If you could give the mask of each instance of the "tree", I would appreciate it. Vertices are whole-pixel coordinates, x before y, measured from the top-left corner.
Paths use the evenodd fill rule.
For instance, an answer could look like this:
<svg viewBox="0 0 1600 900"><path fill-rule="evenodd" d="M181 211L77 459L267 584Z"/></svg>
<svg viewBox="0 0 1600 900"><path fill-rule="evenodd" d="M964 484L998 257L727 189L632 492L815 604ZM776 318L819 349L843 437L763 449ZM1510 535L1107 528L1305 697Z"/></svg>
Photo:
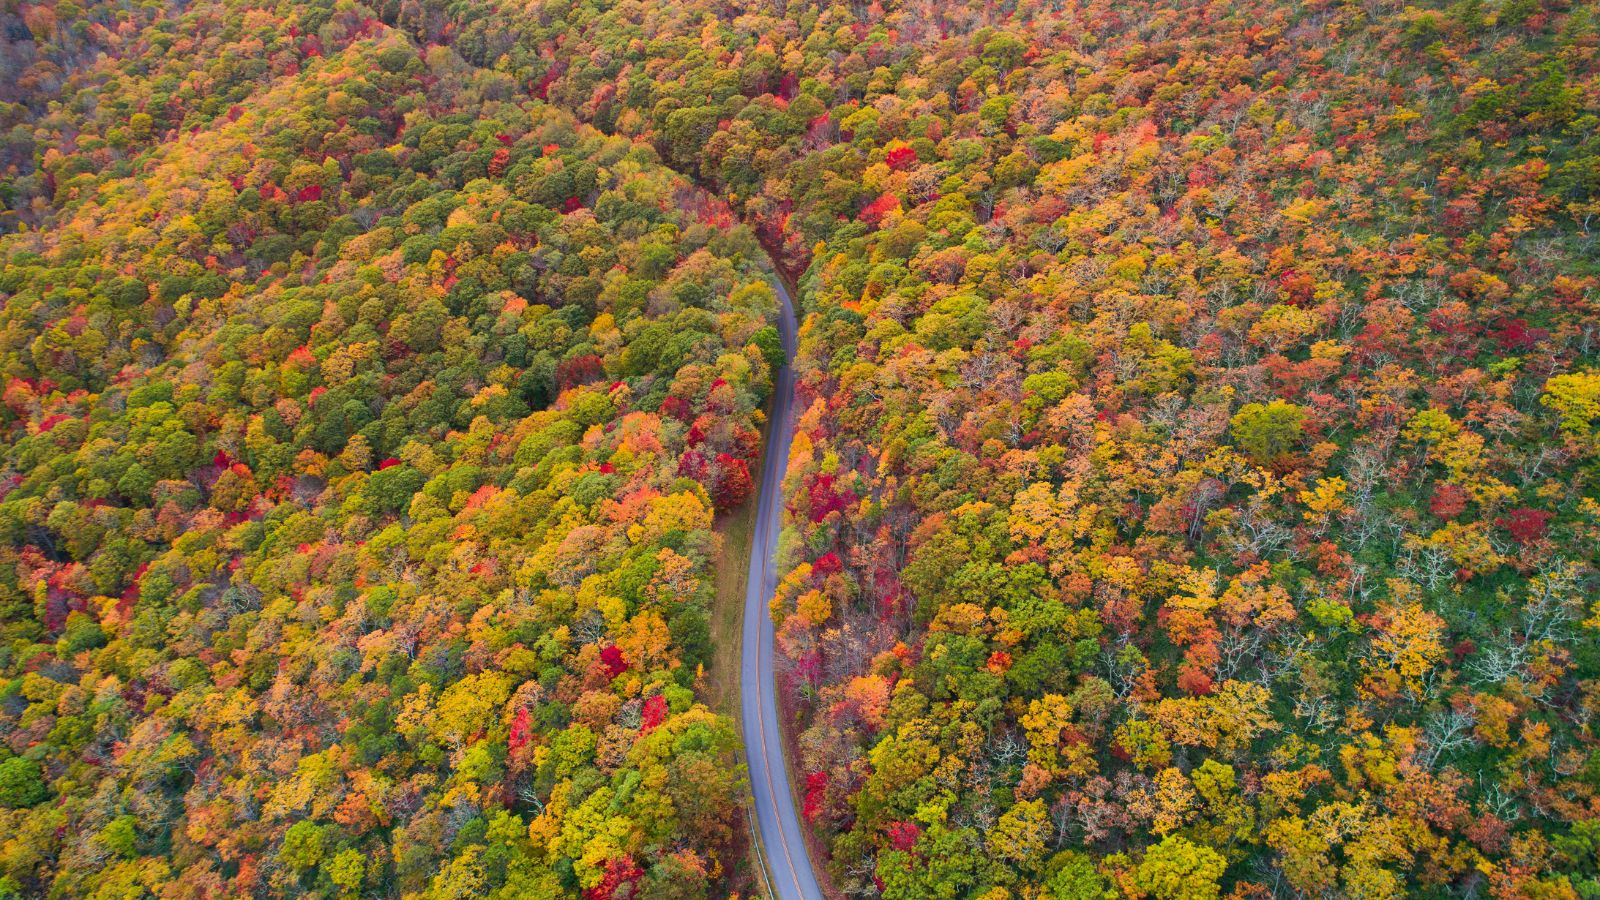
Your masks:
<svg viewBox="0 0 1600 900"><path fill-rule="evenodd" d="M1108 895L1109 881L1097 871L1091 858L1085 852L1067 851L1057 855L1050 864L1054 871L1048 879L1047 887L1053 900L1102 900Z"/></svg>
<svg viewBox="0 0 1600 900"><path fill-rule="evenodd" d="M1253 403L1242 406L1230 421L1235 443L1260 465L1280 463L1298 445L1303 435L1305 414L1301 408L1283 401L1273 401L1267 404Z"/></svg>
<svg viewBox="0 0 1600 900"><path fill-rule="evenodd" d="M783 347L780 334L776 327L767 325L756 331L752 337L751 341L760 351L774 374L781 368L787 364L787 356Z"/></svg>
<svg viewBox="0 0 1600 900"><path fill-rule="evenodd" d="M1001 816L995 828L989 835L988 842L989 849L999 857L1026 868L1031 868L1038 863L1037 857L1044 850L1047 831L1047 815L1045 806L1042 801L1035 800L1018 803Z"/></svg>
<svg viewBox="0 0 1600 900"><path fill-rule="evenodd" d="M323 870L333 884L345 895L350 895L359 891L365 872L365 859L359 851L347 848L334 855L324 863Z"/></svg>
<svg viewBox="0 0 1600 900"><path fill-rule="evenodd" d="M284 834L279 859L287 866L296 870L308 870L320 864L325 852L325 830L313 822L303 820L291 826Z"/></svg>
<svg viewBox="0 0 1600 900"><path fill-rule="evenodd" d="M1178 835L1169 835L1158 844L1148 849L1136 869L1135 882L1139 888L1159 900L1211 900L1221 895L1219 881L1226 868L1226 860L1212 849L1198 845Z"/></svg>
<svg viewBox="0 0 1600 900"><path fill-rule="evenodd" d="M42 766L36 761L23 757L15 756L0 762L0 806L16 809L34 806L47 798L49 793L45 783Z"/></svg>
<svg viewBox="0 0 1600 900"><path fill-rule="evenodd" d="M712 497L715 508L720 512L726 512L742 505L749 499L754 489L746 461L732 456L726 453L721 453L717 455L715 468L716 476L712 491Z"/></svg>
<svg viewBox="0 0 1600 900"><path fill-rule="evenodd" d="M387 512L401 511L409 507L413 496L423 487L425 480L421 473L407 465L396 465L374 472L368 477L367 492L377 510Z"/></svg>
<svg viewBox="0 0 1600 900"><path fill-rule="evenodd" d="M1600 373L1586 372L1554 376L1547 381L1539 402L1560 414L1560 426L1563 431L1581 442L1593 445L1595 441L1594 424L1600 417Z"/></svg>

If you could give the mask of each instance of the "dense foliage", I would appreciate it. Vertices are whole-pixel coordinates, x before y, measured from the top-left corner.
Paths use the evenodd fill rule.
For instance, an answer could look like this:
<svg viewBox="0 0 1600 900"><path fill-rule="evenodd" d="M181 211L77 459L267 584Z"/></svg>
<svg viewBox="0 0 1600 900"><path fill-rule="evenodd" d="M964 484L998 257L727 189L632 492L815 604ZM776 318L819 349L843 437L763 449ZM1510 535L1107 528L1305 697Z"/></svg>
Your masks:
<svg viewBox="0 0 1600 900"><path fill-rule="evenodd" d="M471 58L507 69L598 126L652 139L670 161L732 197L803 279L802 418L789 474L790 570L775 604L800 715L801 787L840 892L891 897L1120 894L1206 897L1225 891L1385 896L1413 892L1593 895L1600 805L1600 658L1592 549L1600 532L1595 228L1600 221L1596 10L1589 4L1157 3L780 5L546 4L537 15L452 8L432 22Z"/></svg>
<svg viewBox="0 0 1600 900"><path fill-rule="evenodd" d="M266 10L244 4L200 6L128 38L70 91L72 109L36 119L40 169L12 181L29 223L3 241L4 480L0 492L0 895L133 896L353 895L500 896L716 894L731 864L742 789L734 727L695 699L698 675L711 660L708 625L714 513L744 501L769 384L775 303L753 238L642 145L598 133L440 47L424 50L357 8ZM129 117L126 104L165 80L174 68L191 82Z"/></svg>
<svg viewBox="0 0 1600 900"><path fill-rule="evenodd" d="M772 340L743 232L659 169L664 162L730 201L801 284L800 420L787 481L786 573L774 602L797 729L798 786L838 893L863 897L1600 896L1600 610L1600 10L1581 0L1109 2L376 2L369 5L80 10L75 30L26 5L32 97L9 97L5 199L24 232L6 240L7 564L0 802L17 830L2 859L14 884L77 893L93 859L125 878L340 890L355 859L362 888L590 890L606 897L700 889L733 825L724 802L692 803L733 739L688 693L703 658L707 511L742 500ZM108 56L79 74L58 74L98 47Z"/></svg>

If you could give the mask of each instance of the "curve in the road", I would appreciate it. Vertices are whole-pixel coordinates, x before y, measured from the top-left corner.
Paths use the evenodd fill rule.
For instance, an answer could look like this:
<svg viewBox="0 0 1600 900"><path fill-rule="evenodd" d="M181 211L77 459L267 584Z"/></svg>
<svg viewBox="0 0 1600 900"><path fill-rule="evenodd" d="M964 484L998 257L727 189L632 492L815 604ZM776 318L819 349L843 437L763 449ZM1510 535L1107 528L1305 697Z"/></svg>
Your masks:
<svg viewBox="0 0 1600 900"><path fill-rule="evenodd" d="M742 723L756 823L769 874L769 884L775 900L823 900L824 896L811 862L794 799L778 709L774 662L775 627L768 606L777 584L776 553L781 523L781 486L793 434L794 372L788 363L777 373L767 445L764 452L743 619L743 652L741 656ZM781 304L779 328L786 359L795 358L797 326L792 297L780 277L772 279Z"/></svg>

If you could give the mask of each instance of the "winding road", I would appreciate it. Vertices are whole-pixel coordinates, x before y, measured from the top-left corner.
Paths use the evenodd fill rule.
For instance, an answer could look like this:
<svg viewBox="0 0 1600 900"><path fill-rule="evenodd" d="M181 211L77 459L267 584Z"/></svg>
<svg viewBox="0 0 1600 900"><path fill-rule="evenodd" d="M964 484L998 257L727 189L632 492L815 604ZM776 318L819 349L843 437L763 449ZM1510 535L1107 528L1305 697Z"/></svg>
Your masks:
<svg viewBox="0 0 1600 900"><path fill-rule="evenodd" d="M777 584L776 553L781 525L782 483L793 435L794 372L790 364L778 372L762 469L745 602L741 659L742 725L760 849L764 859L774 900L823 900L824 896L815 874L802 831L791 785L777 701L774 660L775 627L768 606ZM790 293L781 278L771 279L781 304L779 328L786 359L793 360L796 350L796 317Z"/></svg>

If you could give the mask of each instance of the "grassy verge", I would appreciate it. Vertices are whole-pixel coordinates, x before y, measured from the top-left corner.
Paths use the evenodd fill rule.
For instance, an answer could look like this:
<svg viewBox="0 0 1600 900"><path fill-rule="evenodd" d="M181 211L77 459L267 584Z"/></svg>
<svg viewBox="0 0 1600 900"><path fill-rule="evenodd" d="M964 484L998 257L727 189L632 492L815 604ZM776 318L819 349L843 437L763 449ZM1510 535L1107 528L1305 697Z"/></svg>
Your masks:
<svg viewBox="0 0 1600 900"><path fill-rule="evenodd" d="M721 538L721 551L715 566L716 600L712 609L710 626L715 655L714 664L706 674L706 699L716 711L738 719L740 715L740 686L743 610L748 578L748 565L755 522L756 503L753 498L745 506L720 518L714 527Z"/></svg>
<svg viewBox="0 0 1600 900"><path fill-rule="evenodd" d="M710 629L715 661L703 681L703 696L713 709L741 722L741 662L744 604L749 573L748 567L758 506L757 498L753 497L743 507L719 518L713 527L721 539L720 553L715 565L716 598L711 613ZM766 896L758 835L748 814L741 819L745 832L741 837L744 850L730 885L743 896L757 898Z"/></svg>

